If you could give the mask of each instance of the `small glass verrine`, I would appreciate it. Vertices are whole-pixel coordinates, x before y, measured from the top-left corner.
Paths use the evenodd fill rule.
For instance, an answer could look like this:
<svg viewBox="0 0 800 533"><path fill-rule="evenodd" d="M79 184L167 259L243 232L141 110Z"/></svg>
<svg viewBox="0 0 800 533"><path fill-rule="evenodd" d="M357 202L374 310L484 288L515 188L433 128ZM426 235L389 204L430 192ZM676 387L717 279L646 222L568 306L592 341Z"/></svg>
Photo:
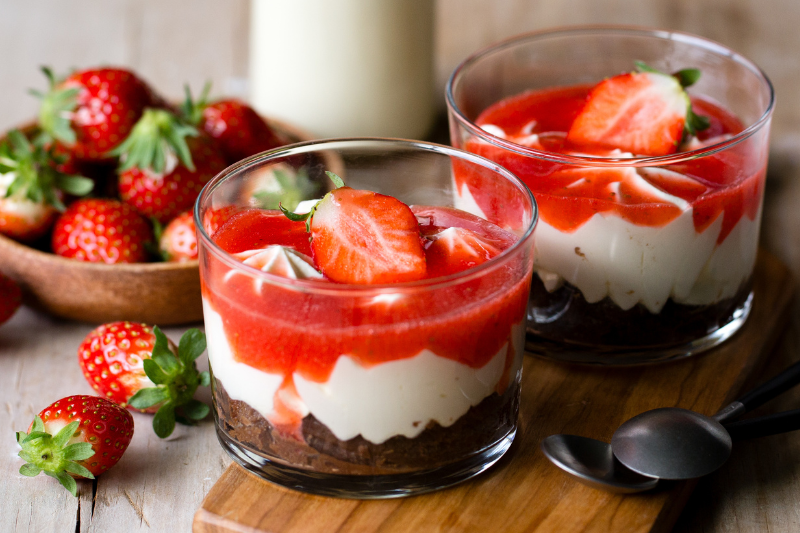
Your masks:
<svg viewBox="0 0 800 533"><path fill-rule="evenodd" d="M399 140L351 139L303 143L265 153L231 167L208 184L198 200L195 215L199 237L199 257L217 433L221 444L237 462L264 478L288 487L325 495L359 498L404 496L448 486L484 471L504 454L516 434L525 316L533 265L533 231L538 215L532 194L510 172L483 158L444 146ZM411 207L421 224L490 226L510 239L508 249L474 268L446 276L396 284L350 285L327 281L307 262L299 265L295 252L288 252L299 279L274 274L272 269L243 259L257 256L257 249L271 245L269 231L261 238L258 227L243 225L248 216L283 217L274 202L279 199L292 210L299 200L321 197L329 181L324 172L331 170L341 175L347 186L393 196ZM502 217L484 220L452 209L454 176L466 173L509 205ZM308 237L302 224L296 241L298 250L307 246ZM232 244L241 228L246 245ZM267 197L274 203L261 210ZM324 184L315 194L312 184Z"/></svg>
<svg viewBox="0 0 800 533"><path fill-rule="evenodd" d="M540 210L535 269L528 315L528 350L548 358L596 364L635 364L683 357L709 349L733 335L743 325L750 309L768 151L769 126L774 102L772 86L761 70L741 56L712 41L677 32L617 27L579 27L523 35L489 47L464 61L453 74L446 88L452 145L490 158L512 171L532 189ZM710 118L711 127L684 141L675 154L647 157L612 148L594 153L571 149L566 136L590 89L601 80L635 70L638 61L667 74L692 67L700 70L702 76L688 90L695 112ZM458 184L460 204L485 208L480 188L465 180Z"/></svg>

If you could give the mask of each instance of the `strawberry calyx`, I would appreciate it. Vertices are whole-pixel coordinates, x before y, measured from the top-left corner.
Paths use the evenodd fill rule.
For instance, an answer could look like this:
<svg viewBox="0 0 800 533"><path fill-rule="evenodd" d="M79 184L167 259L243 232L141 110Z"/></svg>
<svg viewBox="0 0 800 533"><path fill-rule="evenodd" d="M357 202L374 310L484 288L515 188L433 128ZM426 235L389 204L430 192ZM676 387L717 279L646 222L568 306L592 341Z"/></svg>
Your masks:
<svg viewBox="0 0 800 533"><path fill-rule="evenodd" d="M27 462L20 467L20 474L30 477L34 477L43 472L47 475L58 480L73 496L77 496L77 485L72 475L94 479L94 475L86 468L76 462L92 457L96 453L89 442L81 442L69 443L72 438L79 434L79 422L75 421L65 426L54 435L46 432L44 423L40 417L36 415L30 433L22 431L16 433L17 442L22 448L18 455Z"/></svg>
<svg viewBox="0 0 800 533"><path fill-rule="evenodd" d="M277 204L281 212L291 221L305 221L306 225L306 231L311 232L311 221L316 210L320 203L332 194L329 191L322 199L315 203L307 213L295 213L285 208L281 203ZM331 179L335 186L334 190L345 187L344 182L340 176L330 171L325 171L326 175Z"/></svg>
<svg viewBox="0 0 800 533"><path fill-rule="evenodd" d="M52 205L60 211L64 211L65 207L56 191L59 190L77 196L84 196L92 190L95 182L83 176L65 174L55 168L66 158L55 153L53 145L46 146L38 139L33 143L21 132L15 129L8 133L7 138L0 146L0 175L14 175L5 191L0 191L0 196L8 198L23 198L38 204Z"/></svg>
<svg viewBox="0 0 800 533"><path fill-rule="evenodd" d="M76 87L59 87L60 80L56 78L52 71L49 67L44 66L40 68L47 78L49 86L47 94L33 89L28 92L42 100L39 115L39 124L42 129L42 139L49 140L55 139L69 146L75 145L77 139L75 131L71 127L72 114L78 108L78 97L80 89Z"/></svg>
<svg viewBox="0 0 800 533"><path fill-rule="evenodd" d="M680 85L684 90L698 81L701 76L701 70L694 68L683 69L672 74L668 74L652 67L641 61L636 61L635 65L638 72L647 72L667 76L671 76L677 80ZM687 94L687 112L684 127L683 142L689 137L696 135L698 131L702 131L710 127L710 121L707 116L698 115L694 113L691 102Z"/></svg>
<svg viewBox="0 0 800 533"><path fill-rule="evenodd" d="M163 174L167 168L170 160L175 157L187 168L192 172L196 171L186 139L186 137L198 136L200 132L193 126L186 123L174 113L163 109L147 108L126 139L107 155L112 156L119 156L121 164L118 170L122 172L135 167L144 170L148 169L158 174Z"/></svg>
<svg viewBox="0 0 800 533"><path fill-rule="evenodd" d="M166 438L173 432L176 422L189 425L206 417L210 411L209 406L193 398L198 386L209 386L211 375L207 372L198 372L195 360L207 349L205 335L198 329L189 329L180 339L176 354L170 349L168 339L156 325L153 329L155 341L151 357L143 361L144 373L157 386L140 389L128 400L128 404L137 409L146 409L153 406L160 406L153 419L153 431L161 438Z"/></svg>
<svg viewBox="0 0 800 533"><path fill-rule="evenodd" d="M194 126L200 126L203 120L203 113L208 104L208 97L211 87L211 82L207 80L199 97L196 101L191 94L191 90L188 84L184 86L185 94L185 98L179 109L181 117L185 122Z"/></svg>

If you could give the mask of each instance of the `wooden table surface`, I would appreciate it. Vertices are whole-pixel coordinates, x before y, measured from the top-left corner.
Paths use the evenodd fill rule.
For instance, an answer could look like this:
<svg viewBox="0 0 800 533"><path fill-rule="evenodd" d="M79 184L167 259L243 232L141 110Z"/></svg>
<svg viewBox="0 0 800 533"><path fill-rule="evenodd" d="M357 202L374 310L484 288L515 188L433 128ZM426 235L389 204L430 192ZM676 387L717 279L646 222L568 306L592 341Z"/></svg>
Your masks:
<svg viewBox="0 0 800 533"><path fill-rule="evenodd" d="M0 389L4 406L0 406L0 425L6 432L6 438L0 439L0 472L4 472L0 486L0 531L75 532L190 531L193 516L207 492L230 462L218 444L211 419L192 427L178 426L171 438L161 441L151 432L149 415L134 414L136 429L131 446L117 466L94 482L79 482L80 498L71 497L55 480L42 475L32 480L17 473L21 463L13 432L26 429L35 413L54 400L70 394L92 393L77 364L77 346L95 325L57 320L24 307L7 323L0 327ZM800 532L800 434L789 434L736 444L731 460L720 471L700 481L674 531L679 532L772 532ZM761 244L781 257L797 276L800 271L800 175L800 164L790 159L773 161L767 195ZM767 376L800 357L800 306L794 305L785 337L761 374ZM800 388L760 408L763 413L800 406ZM185 328L165 328L167 335L177 341ZM200 366L207 366L204 355Z"/></svg>

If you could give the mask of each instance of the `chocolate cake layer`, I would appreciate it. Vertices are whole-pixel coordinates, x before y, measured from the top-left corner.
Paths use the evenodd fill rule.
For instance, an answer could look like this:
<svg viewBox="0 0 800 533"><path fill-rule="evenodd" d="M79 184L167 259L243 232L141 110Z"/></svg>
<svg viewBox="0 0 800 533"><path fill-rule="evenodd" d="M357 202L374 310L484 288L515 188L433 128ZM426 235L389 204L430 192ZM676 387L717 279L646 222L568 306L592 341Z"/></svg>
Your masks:
<svg viewBox="0 0 800 533"><path fill-rule="evenodd" d="M359 436L346 441L338 440L329 429L312 415L305 417L302 423L302 435L286 434L270 424L263 416L244 402L231 399L220 381L213 379L213 392L218 426L228 437L270 460L315 472L354 475L386 475L432 469L459 461L492 445L508 435L516 424L519 407L519 385L513 383L502 395L492 394L447 428L432 421L415 439L397 435L378 445Z"/></svg>
<svg viewBox="0 0 800 533"><path fill-rule="evenodd" d="M549 340L596 346L629 348L634 347L658 347L681 344L705 337L731 321L734 315L746 301L752 291L752 280L747 280L734 297L709 305L683 305L669 299L660 312L655 314L639 303L627 310L623 310L607 297L596 303L587 303L580 290L566 282L556 291L548 292L539 277L534 273L529 303L527 331Z"/></svg>

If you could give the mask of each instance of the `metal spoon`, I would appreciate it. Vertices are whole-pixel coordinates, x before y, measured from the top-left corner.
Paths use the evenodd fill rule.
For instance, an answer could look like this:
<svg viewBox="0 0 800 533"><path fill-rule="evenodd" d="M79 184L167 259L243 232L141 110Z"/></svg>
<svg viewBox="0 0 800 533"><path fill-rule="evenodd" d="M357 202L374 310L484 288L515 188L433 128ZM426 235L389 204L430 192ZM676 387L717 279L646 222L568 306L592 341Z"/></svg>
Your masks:
<svg viewBox="0 0 800 533"><path fill-rule="evenodd" d="M640 414L626 422L615 433L610 444L582 437L555 434L543 440L541 447L546 456L556 465L583 483L615 492L636 492L653 488L658 479L686 479L703 476L719 468L729 457L732 445L731 436L721 423L731 420L779 395L800 382L800 361L723 409L711 418L685 409L671 408L657 409ZM771 434L800 428L800 411L777 414L737 423L736 438Z"/></svg>

